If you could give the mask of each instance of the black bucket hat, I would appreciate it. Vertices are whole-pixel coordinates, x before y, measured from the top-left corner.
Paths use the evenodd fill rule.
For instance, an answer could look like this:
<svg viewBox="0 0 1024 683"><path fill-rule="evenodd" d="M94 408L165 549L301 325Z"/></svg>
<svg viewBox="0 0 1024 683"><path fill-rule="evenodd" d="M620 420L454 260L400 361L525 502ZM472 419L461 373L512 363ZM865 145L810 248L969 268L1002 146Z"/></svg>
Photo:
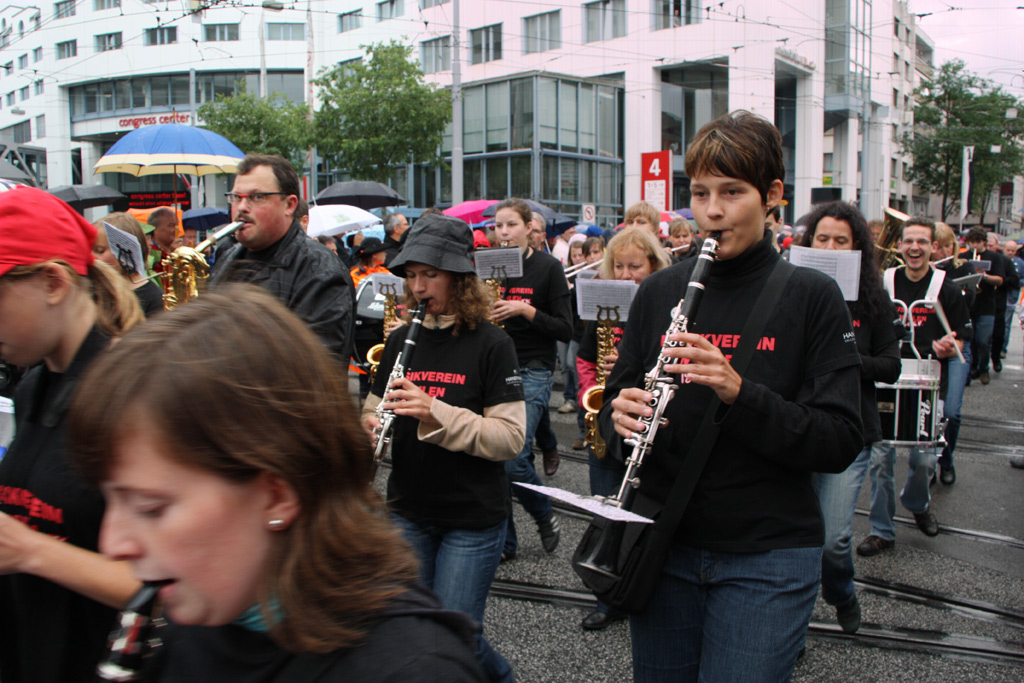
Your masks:
<svg viewBox="0 0 1024 683"><path fill-rule="evenodd" d="M396 276L405 277L404 265L411 262L420 263L442 270L454 273L464 273L475 272L471 254L473 247L473 237L472 230L466 222L453 217L431 214L419 218L410 230L398 255L388 267Z"/></svg>
<svg viewBox="0 0 1024 683"><path fill-rule="evenodd" d="M366 237L363 241L354 251L354 255L359 258L372 255L386 250L387 248L380 239L373 237Z"/></svg>

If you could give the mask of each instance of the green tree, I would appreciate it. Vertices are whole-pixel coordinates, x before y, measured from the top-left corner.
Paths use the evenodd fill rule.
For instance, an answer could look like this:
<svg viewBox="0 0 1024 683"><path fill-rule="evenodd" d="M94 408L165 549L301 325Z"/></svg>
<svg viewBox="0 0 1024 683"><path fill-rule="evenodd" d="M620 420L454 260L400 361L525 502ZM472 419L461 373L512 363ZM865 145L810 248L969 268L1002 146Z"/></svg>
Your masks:
<svg viewBox="0 0 1024 683"><path fill-rule="evenodd" d="M396 164L438 162L443 133L452 116L450 93L425 82L419 66L410 60L412 48L393 41L363 47L367 58L357 63L345 63L323 73L313 82L318 86L321 105L314 119L318 152L331 161L334 168L346 169L354 179L385 181L390 177Z"/></svg>
<svg viewBox="0 0 1024 683"><path fill-rule="evenodd" d="M273 93L269 98L263 99L246 91L244 84L240 84L237 94L230 96L218 95L215 101L204 103L197 112L207 128L229 139L245 153L266 154L277 154L286 157L301 174L306 165L307 150L312 142L312 123L309 119L309 109L307 105L290 101L280 93Z"/></svg>
<svg viewBox="0 0 1024 683"><path fill-rule="evenodd" d="M1024 171L1024 152L1021 145L1021 135L1024 131L1021 119L1007 119L1007 111L1012 108L1022 109L1018 99L968 71L963 61L955 59L945 63L915 91L914 132L905 133L901 140L902 150L913 158L909 177L920 189L942 196L941 216L945 220L958 208L961 186L963 150L965 146L974 146L973 167L974 172L973 203L968 212L983 216L992 192L997 185ZM999 146L999 152L992 152L993 146Z"/></svg>

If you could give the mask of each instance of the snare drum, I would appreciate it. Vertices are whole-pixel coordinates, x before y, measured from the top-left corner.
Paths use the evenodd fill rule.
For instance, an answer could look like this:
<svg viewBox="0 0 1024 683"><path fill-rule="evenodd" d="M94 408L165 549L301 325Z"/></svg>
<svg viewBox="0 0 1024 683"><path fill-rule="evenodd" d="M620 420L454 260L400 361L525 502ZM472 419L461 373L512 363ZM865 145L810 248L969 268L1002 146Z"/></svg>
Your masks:
<svg viewBox="0 0 1024 683"><path fill-rule="evenodd" d="M944 445L942 413L940 398L941 363L937 360L902 359L901 375L895 384L876 383L876 396L883 437L881 443L897 446L939 446Z"/></svg>

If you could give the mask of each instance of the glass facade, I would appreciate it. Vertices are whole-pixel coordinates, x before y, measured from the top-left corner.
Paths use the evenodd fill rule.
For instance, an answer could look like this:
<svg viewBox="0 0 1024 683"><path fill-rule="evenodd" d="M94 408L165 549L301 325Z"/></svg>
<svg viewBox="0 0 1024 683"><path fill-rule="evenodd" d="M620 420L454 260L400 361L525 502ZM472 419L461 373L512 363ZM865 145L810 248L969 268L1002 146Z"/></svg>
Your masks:
<svg viewBox="0 0 1024 683"><path fill-rule="evenodd" d="M866 99L870 96L872 5L871 0L826 0L826 30L825 59L826 95L842 95L847 94Z"/></svg>

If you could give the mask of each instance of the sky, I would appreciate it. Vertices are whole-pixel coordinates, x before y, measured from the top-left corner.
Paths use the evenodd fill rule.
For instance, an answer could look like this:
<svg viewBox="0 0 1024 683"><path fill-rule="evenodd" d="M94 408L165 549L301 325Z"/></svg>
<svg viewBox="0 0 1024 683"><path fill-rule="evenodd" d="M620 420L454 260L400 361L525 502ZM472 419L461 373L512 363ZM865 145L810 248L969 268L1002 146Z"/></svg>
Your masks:
<svg viewBox="0 0 1024 683"><path fill-rule="evenodd" d="M936 67L954 58L959 58L966 62L968 69L977 75L997 82L1016 97L1024 98L1024 0L909 0L910 13L919 15L918 25L934 42L936 51L934 62Z"/></svg>

